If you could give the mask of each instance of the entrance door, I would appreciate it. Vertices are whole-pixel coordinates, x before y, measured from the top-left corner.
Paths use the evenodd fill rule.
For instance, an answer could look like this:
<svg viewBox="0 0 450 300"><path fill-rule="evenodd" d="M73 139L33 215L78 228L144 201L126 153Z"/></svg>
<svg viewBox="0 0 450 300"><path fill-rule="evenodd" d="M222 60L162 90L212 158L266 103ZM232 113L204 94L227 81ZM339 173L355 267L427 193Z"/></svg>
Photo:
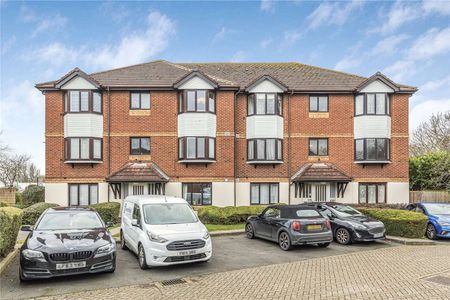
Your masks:
<svg viewBox="0 0 450 300"><path fill-rule="evenodd" d="M326 202L327 199L326 194L327 188L326 184L317 184L315 190L315 201L318 202Z"/></svg>

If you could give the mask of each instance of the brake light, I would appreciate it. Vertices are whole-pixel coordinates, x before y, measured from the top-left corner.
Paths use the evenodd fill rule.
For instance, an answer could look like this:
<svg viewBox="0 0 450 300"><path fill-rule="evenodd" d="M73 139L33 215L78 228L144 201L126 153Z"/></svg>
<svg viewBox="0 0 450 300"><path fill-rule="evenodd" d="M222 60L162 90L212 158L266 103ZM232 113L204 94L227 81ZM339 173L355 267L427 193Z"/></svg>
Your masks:
<svg viewBox="0 0 450 300"><path fill-rule="evenodd" d="M331 225L330 220L327 219L325 222L326 227L331 230Z"/></svg>
<svg viewBox="0 0 450 300"><path fill-rule="evenodd" d="M294 221L291 226L292 226L292 229L296 231L300 231L301 227L301 226L300 222L296 221Z"/></svg>

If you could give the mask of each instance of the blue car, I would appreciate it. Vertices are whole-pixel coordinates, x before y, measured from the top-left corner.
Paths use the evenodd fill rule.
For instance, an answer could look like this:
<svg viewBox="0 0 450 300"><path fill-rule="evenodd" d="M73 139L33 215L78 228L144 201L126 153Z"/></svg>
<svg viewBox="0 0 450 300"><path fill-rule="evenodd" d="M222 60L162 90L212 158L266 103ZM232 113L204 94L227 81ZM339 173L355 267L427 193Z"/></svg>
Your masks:
<svg viewBox="0 0 450 300"><path fill-rule="evenodd" d="M440 203L423 202L419 203L409 204L407 207L408 210L423 213L428 217L429 222L427 226L425 235L430 239L443 238L450 238L450 203Z"/></svg>

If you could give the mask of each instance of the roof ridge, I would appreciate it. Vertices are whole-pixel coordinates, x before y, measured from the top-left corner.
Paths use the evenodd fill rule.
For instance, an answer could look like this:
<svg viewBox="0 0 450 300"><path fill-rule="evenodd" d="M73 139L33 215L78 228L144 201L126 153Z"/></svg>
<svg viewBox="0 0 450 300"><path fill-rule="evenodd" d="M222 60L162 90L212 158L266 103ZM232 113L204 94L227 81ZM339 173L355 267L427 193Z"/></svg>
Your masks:
<svg viewBox="0 0 450 300"><path fill-rule="evenodd" d="M367 79L369 77L366 77L358 75L345 72L333 70L334 69L329 69L321 67L311 65L297 62L292 62L296 64L305 66L310 68L322 70L329 71L334 73L346 75L363 79Z"/></svg>
<svg viewBox="0 0 450 300"><path fill-rule="evenodd" d="M161 60L155 60L147 62L140 63L126 66L120 67L115 68L107 70L96 72L89 74L90 76L99 74L106 73L113 71L125 69L138 66L150 64L158 62L162 62L164 63L171 64L171 63L165 60L159 59Z"/></svg>

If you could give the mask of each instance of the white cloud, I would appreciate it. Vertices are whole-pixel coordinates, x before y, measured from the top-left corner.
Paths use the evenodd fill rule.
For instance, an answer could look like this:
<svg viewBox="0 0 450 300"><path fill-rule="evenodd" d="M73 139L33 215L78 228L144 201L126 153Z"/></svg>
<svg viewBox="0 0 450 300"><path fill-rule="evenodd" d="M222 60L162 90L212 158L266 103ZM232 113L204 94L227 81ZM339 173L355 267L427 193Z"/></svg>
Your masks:
<svg viewBox="0 0 450 300"><path fill-rule="evenodd" d="M53 15L37 15L34 10L29 7L25 5L22 5L20 11L20 17L22 21L32 24L34 29L31 32L31 38L33 38L44 32L50 32L52 33L60 31L66 26L67 22L67 18L66 18L58 13Z"/></svg>
<svg viewBox="0 0 450 300"><path fill-rule="evenodd" d="M385 54L389 55L394 53L398 51L398 46L409 38L409 36L405 34L401 34L397 35L393 35L381 40L376 44L371 53L373 55Z"/></svg>
<svg viewBox="0 0 450 300"><path fill-rule="evenodd" d="M445 15L450 15L450 4L449 2L444 0L439 1L433 0L427 0L422 2L422 8L426 14L435 13Z"/></svg>
<svg viewBox="0 0 450 300"><path fill-rule="evenodd" d="M400 1L396 1L391 7L387 14L387 18L383 13L382 16L382 26L374 30L375 32L388 33L395 31L396 29L400 27L404 24L412 21L420 17L420 7L415 3L411 3Z"/></svg>
<svg viewBox="0 0 450 300"><path fill-rule="evenodd" d="M382 71L390 78L397 82L401 82L417 73L415 61L410 60L400 60L395 63L389 66Z"/></svg>
<svg viewBox="0 0 450 300"><path fill-rule="evenodd" d="M303 36L303 33L299 31L294 30L292 31L288 31L284 32L284 46L288 46L295 43L295 42Z"/></svg>
<svg viewBox="0 0 450 300"><path fill-rule="evenodd" d="M274 2L271 0L261 0L260 6L260 10L262 11L269 12L273 12L275 7L274 6Z"/></svg>
<svg viewBox="0 0 450 300"><path fill-rule="evenodd" d="M230 29L224 26L214 35L212 42L214 43L221 40L225 39L228 36L237 32L236 30Z"/></svg>
<svg viewBox="0 0 450 300"><path fill-rule="evenodd" d="M5 41L4 41L2 46L1 49L1 54L3 55L5 54L13 47L17 40L15 35L13 35Z"/></svg>
<svg viewBox="0 0 450 300"><path fill-rule="evenodd" d="M308 25L308 29L315 29L321 26L332 25L342 25L347 22L353 11L363 5L363 1L352 1L343 4L338 2L334 3L330 2L325 2L320 4L307 18Z"/></svg>
<svg viewBox="0 0 450 300"><path fill-rule="evenodd" d="M345 71L349 71L357 67L361 64L362 59L358 57L352 56L347 56L337 62L334 68L336 70Z"/></svg>
<svg viewBox="0 0 450 300"><path fill-rule="evenodd" d="M58 42L53 43L47 46L34 51L33 59L37 58L39 62L50 64L54 66L71 66L75 63L79 64L83 64L93 68L112 68L139 63L162 52L167 48L170 39L175 33L175 22L167 17L167 16L156 11L152 11L147 18L147 28L144 30L132 32L122 37L118 44L109 44L94 48L83 47L71 48Z"/></svg>
<svg viewBox="0 0 450 300"><path fill-rule="evenodd" d="M431 115L440 112L448 111L450 107L450 98L446 99L428 100L413 107L410 112L409 125L410 131L416 129L418 125L423 122L427 121Z"/></svg>
<svg viewBox="0 0 450 300"><path fill-rule="evenodd" d="M448 76L441 79L429 81L424 84L419 86L419 91L424 92L434 91L443 87L445 87L448 94L449 92L449 98L450 96L450 75Z"/></svg>
<svg viewBox="0 0 450 300"><path fill-rule="evenodd" d="M247 56L245 52L243 51L238 51L231 57L230 61L233 62L241 62L245 61L245 60Z"/></svg>
<svg viewBox="0 0 450 300"><path fill-rule="evenodd" d="M264 49L268 47L271 43L272 45L273 39L271 38L267 38L263 39L260 43L260 47Z"/></svg>
<svg viewBox="0 0 450 300"><path fill-rule="evenodd" d="M430 29L423 35L418 38L412 45L408 51L408 57L411 59L428 59L432 57L437 55L444 54L450 51L450 26L441 30L434 28Z"/></svg>

